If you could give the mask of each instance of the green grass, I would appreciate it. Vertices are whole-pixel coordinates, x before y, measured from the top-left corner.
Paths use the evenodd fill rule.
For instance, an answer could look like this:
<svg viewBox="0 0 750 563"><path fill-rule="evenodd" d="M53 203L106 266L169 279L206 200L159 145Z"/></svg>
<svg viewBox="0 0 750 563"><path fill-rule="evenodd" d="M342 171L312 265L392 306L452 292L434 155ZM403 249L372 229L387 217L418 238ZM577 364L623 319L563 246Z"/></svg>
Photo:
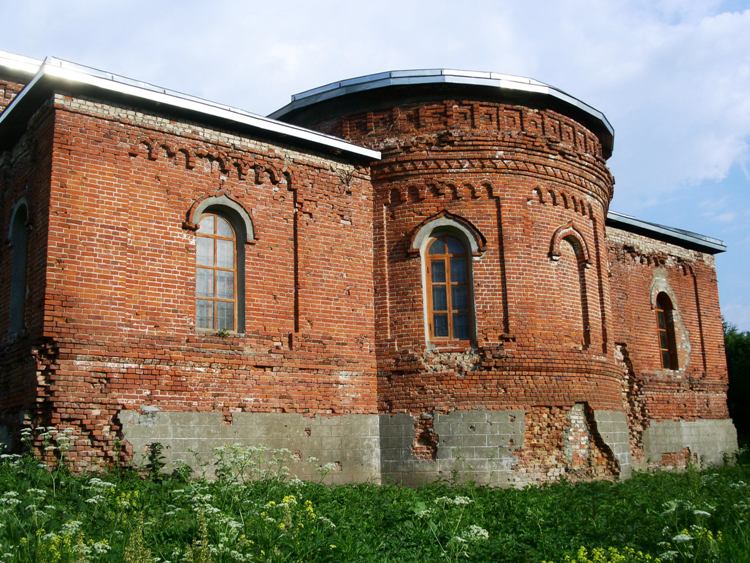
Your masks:
<svg viewBox="0 0 750 563"><path fill-rule="evenodd" d="M133 471L121 470L99 475L73 475L63 470L50 471L31 458L6 457L0 464L0 561L264 561L433 561L466 559L476 561L563 561L585 546L589 554L578 561L647 561L627 548L667 560L686 561L750 561L750 460L741 458L736 465L703 471L638 474L626 482L562 483L519 490L440 484L414 489L391 486L359 485L335 486L278 479L245 482L242 472L228 471L217 481L189 480L178 475L144 477ZM597 547L614 547L608 554L590 554ZM228 468L237 459L225 459Z"/></svg>

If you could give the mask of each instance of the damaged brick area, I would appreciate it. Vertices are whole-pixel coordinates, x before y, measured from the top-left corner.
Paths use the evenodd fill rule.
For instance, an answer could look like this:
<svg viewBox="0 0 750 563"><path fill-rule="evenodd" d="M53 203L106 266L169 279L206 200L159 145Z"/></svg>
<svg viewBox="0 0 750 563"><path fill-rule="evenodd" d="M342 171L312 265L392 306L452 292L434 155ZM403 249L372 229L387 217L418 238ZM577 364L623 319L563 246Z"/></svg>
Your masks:
<svg viewBox="0 0 750 563"><path fill-rule="evenodd" d="M526 414L526 427L523 450L519 453L517 470L528 482L544 482L565 477L572 480L588 480L596 478L617 478L620 473L618 465L610 448L603 441L596 429L591 410L585 405L579 403L569 409L557 407L538 407L528 410Z"/></svg>

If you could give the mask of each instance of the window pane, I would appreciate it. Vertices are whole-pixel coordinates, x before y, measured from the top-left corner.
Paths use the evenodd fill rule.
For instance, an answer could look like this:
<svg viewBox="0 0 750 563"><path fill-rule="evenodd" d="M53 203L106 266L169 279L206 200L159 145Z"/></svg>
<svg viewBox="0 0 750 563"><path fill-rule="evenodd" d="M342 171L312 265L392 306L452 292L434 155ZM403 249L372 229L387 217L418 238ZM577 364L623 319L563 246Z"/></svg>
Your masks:
<svg viewBox="0 0 750 563"><path fill-rule="evenodd" d="M666 321L664 312L658 309L657 314L657 318L658 326L661 330L666 328Z"/></svg>
<svg viewBox="0 0 750 563"><path fill-rule="evenodd" d="M198 233L213 234L214 230L214 215L205 215L200 219L199 224Z"/></svg>
<svg viewBox="0 0 750 563"><path fill-rule="evenodd" d="M448 319L447 315L443 314L437 314L433 316L434 322L434 336L439 337L449 337L448 326Z"/></svg>
<svg viewBox="0 0 750 563"><path fill-rule="evenodd" d="M671 361L671 356L669 352L670 351L663 351L662 354L662 363L663 367L667 369L671 369L672 368Z"/></svg>
<svg viewBox="0 0 750 563"><path fill-rule="evenodd" d="M202 237L196 237L197 251L197 262L199 265L214 266L213 245L213 239Z"/></svg>
<svg viewBox="0 0 750 563"><path fill-rule="evenodd" d="M660 347L663 349L667 349L669 347L668 344L668 340L667 333L664 331L660 331L659 336L660 343Z"/></svg>
<svg viewBox="0 0 750 563"><path fill-rule="evenodd" d="M213 329L213 301L198 300L196 306L196 323L198 328L207 329Z"/></svg>
<svg viewBox="0 0 750 563"><path fill-rule="evenodd" d="M446 286L432 286L432 302L433 310L439 311L443 311L447 310L447 303Z"/></svg>
<svg viewBox="0 0 750 563"><path fill-rule="evenodd" d="M234 245L232 241L224 240L217 240L217 267L228 268L234 268Z"/></svg>
<svg viewBox="0 0 750 563"><path fill-rule="evenodd" d="M444 254L445 252L445 247L444 243L440 240L435 240L432 244L429 251L430 254Z"/></svg>
<svg viewBox="0 0 750 563"><path fill-rule="evenodd" d="M234 273L225 271L217 271L217 296L223 298L234 298Z"/></svg>
<svg viewBox="0 0 750 563"><path fill-rule="evenodd" d="M468 289L466 285L462 285L452 287L452 306L454 310L468 310Z"/></svg>
<svg viewBox="0 0 750 563"><path fill-rule="evenodd" d="M208 269L201 268L197 268L196 291L196 295L203 296L213 297L213 271Z"/></svg>
<svg viewBox="0 0 750 563"><path fill-rule="evenodd" d="M446 237L446 241L448 246L449 254L461 255L465 253L465 248L463 244L458 240L452 237Z"/></svg>
<svg viewBox="0 0 750 563"><path fill-rule="evenodd" d="M216 302L217 314L216 330L220 330L224 329L229 330L234 330L234 302Z"/></svg>
<svg viewBox="0 0 750 563"><path fill-rule="evenodd" d="M431 261L432 282L445 282L445 263L441 260Z"/></svg>
<svg viewBox="0 0 750 563"><path fill-rule="evenodd" d="M457 258L451 258L451 282L467 282L467 268L466 259L462 257Z"/></svg>
<svg viewBox="0 0 750 563"><path fill-rule="evenodd" d="M467 313L458 313L453 315L453 320L454 338L459 339L470 339L469 328L469 317Z"/></svg>
<svg viewBox="0 0 750 563"><path fill-rule="evenodd" d="M221 236L230 237L234 238L234 233L232 228L229 222L225 219L221 217L217 217L217 234Z"/></svg>

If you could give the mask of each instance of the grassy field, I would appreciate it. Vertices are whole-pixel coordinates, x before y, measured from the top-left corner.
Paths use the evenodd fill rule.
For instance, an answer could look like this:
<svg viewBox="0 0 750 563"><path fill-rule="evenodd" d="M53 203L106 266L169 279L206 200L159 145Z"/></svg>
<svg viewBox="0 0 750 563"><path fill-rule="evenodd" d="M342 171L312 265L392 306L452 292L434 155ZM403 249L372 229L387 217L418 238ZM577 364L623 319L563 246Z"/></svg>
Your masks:
<svg viewBox="0 0 750 563"><path fill-rule="evenodd" d="M429 561L452 560L493 561L750 561L750 462L745 454L732 466L702 471L638 474L624 483L597 482L573 485L565 482L520 490L441 484L416 489L368 485L334 486L286 479L283 456L256 449L228 448L219 452L218 478L212 481L186 477L186 470L162 476L159 451L153 452L150 467L142 471L122 470L96 475L72 475L63 469L49 470L32 458L5 455L0 463L0 561L382 561ZM330 468L320 467L321 482Z"/></svg>

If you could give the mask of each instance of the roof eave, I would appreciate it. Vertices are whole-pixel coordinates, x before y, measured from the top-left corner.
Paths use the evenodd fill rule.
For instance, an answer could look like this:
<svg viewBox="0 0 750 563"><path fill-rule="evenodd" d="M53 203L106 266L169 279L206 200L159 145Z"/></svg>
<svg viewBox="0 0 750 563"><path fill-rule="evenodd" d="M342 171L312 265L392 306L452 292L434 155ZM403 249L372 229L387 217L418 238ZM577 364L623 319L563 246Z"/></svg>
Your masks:
<svg viewBox="0 0 750 563"><path fill-rule="evenodd" d="M150 85L104 73L55 59L47 59L30 82L24 87L0 116L0 146L7 147L23 129L23 125L42 99L60 90L76 93L93 95L116 101L124 101L132 105L154 108L192 118L197 121L254 131L264 136L283 139L288 142L313 147L320 151L368 160L380 159L380 152L349 143L344 140L226 106L169 91Z"/></svg>
<svg viewBox="0 0 750 563"><path fill-rule="evenodd" d="M614 138L614 128L602 112L560 89L529 78L491 72L468 71L447 69L419 69L415 70L388 71L349 79L328 84L293 95L290 103L270 114L270 118L279 119L290 113L324 101L376 89L397 86L411 86L431 84L448 84L497 88L504 91L535 96L547 96L572 108L598 123L604 136L603 143L610 153Z"/></svg>
<svg viewBox="0 0 750 563"><path fill-rule="evenodd" d="M645 221L620 213L608 211L606 225L632 232L648 236L653 238L710 254L718 254L726 251L727 247L721 240L701 234L665 226Z"/></svg>

